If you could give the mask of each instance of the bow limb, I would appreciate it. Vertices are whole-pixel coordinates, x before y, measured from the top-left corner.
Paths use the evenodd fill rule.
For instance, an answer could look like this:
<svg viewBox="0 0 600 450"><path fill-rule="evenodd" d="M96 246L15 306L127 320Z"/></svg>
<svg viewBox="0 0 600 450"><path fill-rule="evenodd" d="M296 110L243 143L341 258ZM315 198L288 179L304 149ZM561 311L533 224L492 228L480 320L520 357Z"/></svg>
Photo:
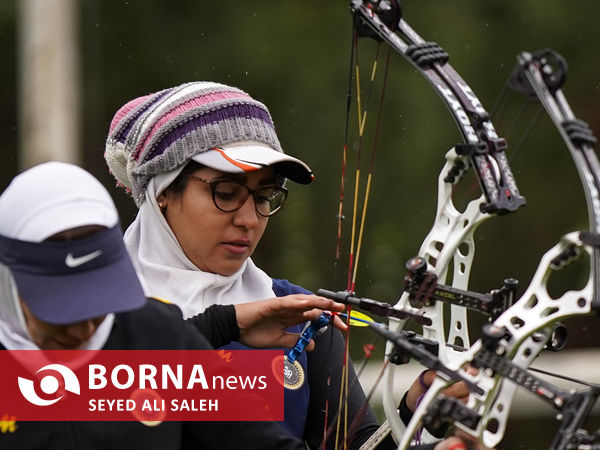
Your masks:
<svg viewBox="0 0 600 450"><path fill-rule="evenodd" d="M472 90L448 62L448 54L435 43L425 41L400 17L397 23L385 24L378 14L378 2L363 0L352 0L351 9L355 16L360 19L360 23L379 39L388 43L392 49L404 57L424 76L447 106L455 121L463 138L464 143L460 147L461 161L471 163L486 199L485 211L500 214L512 213L526 202L520 194L504 153L506 142L498 136L483 106ZM452 184L463 172L453 174ZM397 2L380 2L389 4Z"/></svg>

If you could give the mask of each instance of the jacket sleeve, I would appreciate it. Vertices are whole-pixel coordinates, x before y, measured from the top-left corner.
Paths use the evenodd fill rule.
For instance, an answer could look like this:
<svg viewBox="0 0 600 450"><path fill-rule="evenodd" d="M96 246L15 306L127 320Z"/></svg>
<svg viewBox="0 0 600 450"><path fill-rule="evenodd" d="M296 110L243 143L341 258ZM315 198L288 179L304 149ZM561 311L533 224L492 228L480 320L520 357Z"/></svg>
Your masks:
<svg viewBox="0 0 600 450"><path fill-rule="evenodd" d="M215 348L221 347L232 341L239 339L239 331L234 305L212 305L202 313L187 319L187 322L194 326L210 343Z"/></svg>

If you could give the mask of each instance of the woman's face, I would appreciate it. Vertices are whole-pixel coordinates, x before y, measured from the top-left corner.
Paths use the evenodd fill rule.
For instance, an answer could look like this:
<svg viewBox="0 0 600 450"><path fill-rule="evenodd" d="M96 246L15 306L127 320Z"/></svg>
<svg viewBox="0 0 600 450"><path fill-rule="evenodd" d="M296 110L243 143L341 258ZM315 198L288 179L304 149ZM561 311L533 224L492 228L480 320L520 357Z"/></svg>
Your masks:
<svg viewBox="0 0 600 450"><path fill-rule="evenodd" d="M209 184L188 178L184 191L176 193L168 189L158 197L158 201L162 202L167 222L175 235L186 256L202 271L224 275L230 275L238 271L247 258L251 256L264 232L268 219L257 214L253 197L251 194L239 210L228 212L221 211L214 204ZM231 174L205 167L195 171L191 175L210 181L217 179L229 179L243 182L248 187L253 190L262 185L274 185L275 175L272 168L267 168L246 174Z"/></svg>
<svg viewBox="0 0 600 450"><path fill-rule="evenodd" d="M42 350L70 350L81 349L85 344L93 335L97 329L104 320L106 316L103 316L66 325L56 325L45 322L36 317L27 306L25 302L21 298L21 305L27 328L33 342Z"/></svg>

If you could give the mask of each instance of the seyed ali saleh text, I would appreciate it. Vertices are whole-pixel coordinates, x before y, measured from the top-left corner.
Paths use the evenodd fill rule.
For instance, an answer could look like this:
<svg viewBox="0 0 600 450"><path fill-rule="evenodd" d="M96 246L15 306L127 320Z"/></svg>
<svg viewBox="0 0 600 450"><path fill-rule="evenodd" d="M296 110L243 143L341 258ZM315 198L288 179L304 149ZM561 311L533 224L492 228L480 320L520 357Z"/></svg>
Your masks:
<svg viewBox="0 0 600 450"><path fill-rule="evenodd" d="M262 390L267 389L266 376L216 375L210 377L210 384L201 364L194 364L188 375L183 377L183 367L180 363L174 367L165 364L160 367L160 376L156 365L142 364L136 367L138 373L129 365L121 364L114 367L109 376L105 366L98 364L89 364L89 386L89 390L104 389L110 383L114 388L126 390L135 387L141 390L151 389L155 390L159 388L164 389L189 390L197 389L214 390L238 390L255 389ZM88 403L88 410L92 412L113 411L139 411L206 412L218 411L219 405L218 399L171 399L168 403L163 399L143 399L141 405L135 400L131 399L90 399Z"/></svg>
<svg viewBox="0 0 600 450"><path fill-rule="evenodd" d="M0 411L6 411L24 421L88 421L126 421L137 420L145 422L201 420L250 421L279 421L284 419L284 394L286 385L283 370L284 350L229 350L225 353L218 350L102 350L40 351L0 351Z"/></svg>
<svg viewBox="0 0 600 450"><path fill-rule="evenodd" d="M132 411L153 412L161 411L182 412L211 412L218 411L218 399L171 399L168 405L168 410L165 399L144 399L140 406L134 399L89 399L89 411L94 412L113 411L124 412Z"/></svg>

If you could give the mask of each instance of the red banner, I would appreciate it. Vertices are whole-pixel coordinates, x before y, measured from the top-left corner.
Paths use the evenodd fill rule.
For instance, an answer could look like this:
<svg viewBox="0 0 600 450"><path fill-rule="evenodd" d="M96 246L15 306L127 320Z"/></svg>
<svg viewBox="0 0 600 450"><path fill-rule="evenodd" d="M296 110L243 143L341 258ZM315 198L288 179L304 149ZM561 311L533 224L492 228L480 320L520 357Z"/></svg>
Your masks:
<svg viewBox="0 0 600 450"><path fill-rule="evenodd" d="M283 357L283 352L271 350L197 351L140 351L102 350L98 351L0 351L0 410L21 420L68 421L189 421L283 421L283 375L272 370Z"/></svg>

